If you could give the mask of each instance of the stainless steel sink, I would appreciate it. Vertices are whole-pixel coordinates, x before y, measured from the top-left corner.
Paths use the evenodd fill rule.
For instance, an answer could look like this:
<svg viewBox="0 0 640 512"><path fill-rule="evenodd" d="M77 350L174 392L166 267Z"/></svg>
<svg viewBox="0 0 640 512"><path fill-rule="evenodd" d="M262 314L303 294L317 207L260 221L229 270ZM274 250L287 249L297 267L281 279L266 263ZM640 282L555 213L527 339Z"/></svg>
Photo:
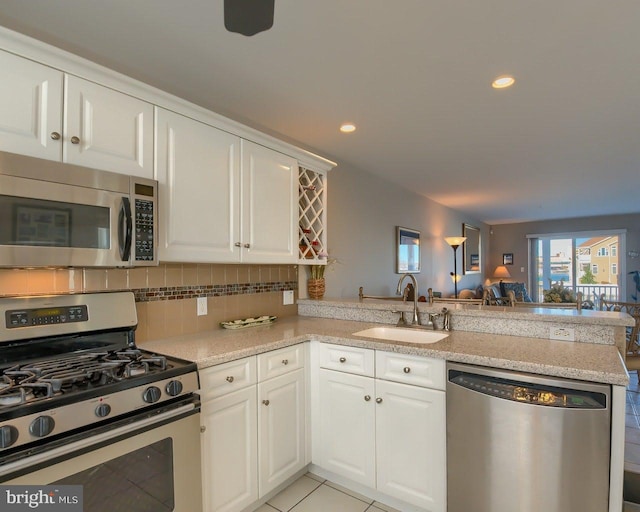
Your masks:
<svg viewBox="0 0 640 512"><path fill-rule="evenodd" d="M430 331L417 328L381 327L375 327L353 333L354 336L366 337L386 340L397 341L419 344L428 344L440 341L450 335L447 333Z"/></svg>

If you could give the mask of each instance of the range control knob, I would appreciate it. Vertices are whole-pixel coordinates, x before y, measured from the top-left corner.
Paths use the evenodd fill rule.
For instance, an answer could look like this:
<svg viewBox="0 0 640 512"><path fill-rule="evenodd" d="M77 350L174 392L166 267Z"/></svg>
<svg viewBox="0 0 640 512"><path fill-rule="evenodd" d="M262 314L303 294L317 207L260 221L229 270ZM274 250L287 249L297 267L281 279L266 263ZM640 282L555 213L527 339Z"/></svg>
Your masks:
<svg viewBox="0 0 640 512"><path fill-rule="evenodd" d="M173 380L168 383L167 384L165 389L166 393L170 396L175 396L179 395L182 391L183 389L183 385L180 381L174 380Z"/></svg>
<svg viewBox="0 0 640 512"><path fill-rule="evenodd" d="M161 397L161 391L158 387L154 386L150 386L145 390L143 394L143 398L144 402L149 403L154 403L158 401Z"/></svg>
<svg viewBox="0 0 640 512"><path fill-rule="evenodd" d="M29 432L34 436L39 437L43 437L51 433L55 426L55 422L53 418L49 416L39 416L30 424L29 428Z"/></svg>
<svg viewBox="0 0 640 512"><path fill-rule="evenodd" d="M103 418L109 415L111 411L111 406L108 404L105 403L98 405L95 410L95 413L97 417Z"/></svg>
<svg viewBox="0 0 640 512"><path fill-rule="evenodd" d="M10 425L0 427L0 448L7 448L14 444L18 438L19 434L18 429Z"/></svg>

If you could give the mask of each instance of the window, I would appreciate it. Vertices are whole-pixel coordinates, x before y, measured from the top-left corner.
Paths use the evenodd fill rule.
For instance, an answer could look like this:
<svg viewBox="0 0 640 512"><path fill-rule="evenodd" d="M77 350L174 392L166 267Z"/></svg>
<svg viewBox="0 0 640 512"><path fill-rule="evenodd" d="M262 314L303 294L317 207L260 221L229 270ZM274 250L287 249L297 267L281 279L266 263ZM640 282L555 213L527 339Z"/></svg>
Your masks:
<svg viewBox="0 0 640 512"><path fill-rule="evenodd" d="M625 253L626 230L613 230L609 231L579 232L538 235L528 235L530 255L530 290L533 301L544 301L544 290L548 290L551 285L561 284L575 292L581 292L585 300L595 301L603 294L610 300L618 300L625 295L625 280L617 277L625 275L625 259L617 256Z"/></svg>

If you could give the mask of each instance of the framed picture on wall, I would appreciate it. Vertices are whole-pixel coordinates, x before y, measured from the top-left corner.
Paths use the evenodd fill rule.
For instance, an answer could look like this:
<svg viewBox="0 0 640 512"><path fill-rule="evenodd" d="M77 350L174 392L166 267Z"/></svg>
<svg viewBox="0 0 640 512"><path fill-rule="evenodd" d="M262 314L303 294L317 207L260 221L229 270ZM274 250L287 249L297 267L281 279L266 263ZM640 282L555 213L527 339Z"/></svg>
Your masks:
<svg viewBox="0 0 640 512"><path fill-rule="evenodd" d="M503 253L503 265L513 265L513 253Z"/></svg>

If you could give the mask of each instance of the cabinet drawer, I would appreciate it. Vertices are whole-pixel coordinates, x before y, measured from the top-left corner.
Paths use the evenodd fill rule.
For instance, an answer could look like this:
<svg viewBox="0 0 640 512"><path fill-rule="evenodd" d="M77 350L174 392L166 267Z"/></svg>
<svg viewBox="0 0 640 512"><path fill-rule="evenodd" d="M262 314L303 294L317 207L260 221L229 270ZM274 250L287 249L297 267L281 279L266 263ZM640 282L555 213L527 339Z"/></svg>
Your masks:
<svg viewBox="0 0 640 512"><path fill-rule="evenodd" d="M360 375L373 377L375 360L374 351L369 349L329 344L320 344L320 366L324 368L346 372Z"/></svg>
<svg viewBox="0 0 640 512"><path fill-rule="evenodd" d="M261 382L267 379L287 373L298 369L304 366L304 344L299 344L257 355L258 373L258 381Z"/></svg>
<svg viewBox="0 0 640 512"><path fill-rule="evenodd" d="M224 395L228 393L257 383L256 358L252 356L205 369L200 372L201 392L202 401Z"/></svg>
<svg viewBox="0 0 640 512"><path fill-rule="evenodd" d="M381 379L441 390L445 389L445 360L379 351L376 351L376 377Z"/></svg>

